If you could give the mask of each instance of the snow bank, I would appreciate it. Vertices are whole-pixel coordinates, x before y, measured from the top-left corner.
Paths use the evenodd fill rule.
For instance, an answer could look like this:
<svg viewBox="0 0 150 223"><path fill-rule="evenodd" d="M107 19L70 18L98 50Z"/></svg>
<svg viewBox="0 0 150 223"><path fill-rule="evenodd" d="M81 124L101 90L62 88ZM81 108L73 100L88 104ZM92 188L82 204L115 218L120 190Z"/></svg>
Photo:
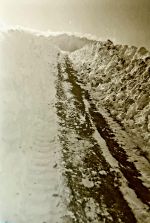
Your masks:
<svg viewBox="0 0 150 223"><path fill-rule="evenodd" d="M91 93L91 95L99 109L102 106L108 109L113 117L118 120L135 139L137 143L143 150L144 154L150 159L150 89L150 54L144 47L138 48L133 46L121 45L115 45L109 40L106 42L98 42L92 43L71 54L70 57L75 66L75 68L79 73L79 77Z"/></svg>
<svg viewBox="0 0 150 223"><path fill-rule="evenodd" d="M60 51L56 46L52 45L48 39L44 37L38 37L27 32L18 31L5 32L0 34L0 183L0 222L13 222L17 223L30 222L34 223L49 222L62 222L61 218L66 215L67 211L63 197L68 198L68 192L64 191L64 180L62 172L61 155L59 142L56 140L58 135L56 110L54 105L56 93L55 82L57 78L57 61ZM57 168L53 167L57 164Z"/></svg>

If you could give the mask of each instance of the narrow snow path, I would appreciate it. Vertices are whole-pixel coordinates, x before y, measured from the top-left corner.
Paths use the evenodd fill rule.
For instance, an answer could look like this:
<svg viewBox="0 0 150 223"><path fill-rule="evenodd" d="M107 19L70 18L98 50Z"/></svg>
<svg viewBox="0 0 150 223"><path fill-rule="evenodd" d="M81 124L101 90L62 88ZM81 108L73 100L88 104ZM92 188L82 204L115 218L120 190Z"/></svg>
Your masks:
<svg viewBox="0 0 150 223"><path fill-rule="evenodd" d="M33 38L24 40L20 37L12 40L12 36L1 43L0 84L0 164L0 222L4 222L25 223L30 222L35 223L50 222L54 223L61 222L61 218L66 212L63 202L62 196L64 188L64 184L62 175L60 147L57 137L57 119L55 105L55 81L57 74L57 50L49 45L47 42L41 42Z"/></svg>

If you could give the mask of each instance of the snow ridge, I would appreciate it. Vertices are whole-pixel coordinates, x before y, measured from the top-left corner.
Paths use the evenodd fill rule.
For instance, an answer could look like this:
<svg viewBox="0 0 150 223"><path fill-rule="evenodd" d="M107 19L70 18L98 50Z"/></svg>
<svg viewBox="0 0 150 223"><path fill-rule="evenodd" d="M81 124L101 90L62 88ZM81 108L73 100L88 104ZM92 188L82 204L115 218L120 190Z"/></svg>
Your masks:
<svg viewBox="0 0 150 223"><path fill-rule="evenodd" d="M4 29L5 28L0 28L0 33L1 35L10 36L16 36L14 37L18 38L18 36L26 37L27 39L35 37L38 39L48 41L50 42L48 43L54 46L57 46L58 49L62 51L72 52L81 48L85 46L86 44L93 43L98 40L95 39L97 38L88 34L82 35L78 33L74 33L58 32L50 32L52 31L43 32L35 30L20 27L16 26L18 27L8 27Z"/></svg>
<svg viewBox="0 0 150 223"><path fill-rule="evenodd" d="M76 70L78 70L80 81L81 79L91 93L91 95L97 106L99 108L103 107L108 109L112 116L121 123L126 130L133 136L136 142L142 149L145 156L150 160L150 96L149 92L150 86L150 52L143 47L137 48L133 46L121 45L115 45L109 40L105 42L98 42L92 43L75 52L69 56L74 64Z"/></svg>

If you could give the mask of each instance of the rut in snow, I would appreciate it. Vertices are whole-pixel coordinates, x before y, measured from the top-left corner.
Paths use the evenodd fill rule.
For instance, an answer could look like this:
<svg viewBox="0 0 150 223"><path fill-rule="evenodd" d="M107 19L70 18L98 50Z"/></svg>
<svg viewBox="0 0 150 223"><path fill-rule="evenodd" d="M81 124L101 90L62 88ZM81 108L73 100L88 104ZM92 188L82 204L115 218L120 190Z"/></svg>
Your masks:
<svg viewBox="0 0 150 223"><path fill-rule="evenodd" d="M64 64L59 62L58 67L58 79L56 87L57 89L57 95L58 101L56 105L59 118L60 132L60 140L63 149L62 151L66 170L65 174L68 180L68 186L71 191L71 198L69 208L74 214L74 218L72 222L124 222L137 222L131 210L119 189L119 177L116 171L112 170L110 165L105 159L102 153L100 146L93 135L95 131L90 120L90 116L86 110L84 102L84 93L79 85L74 80L74 72L69 61L66 60Z"/></svg>

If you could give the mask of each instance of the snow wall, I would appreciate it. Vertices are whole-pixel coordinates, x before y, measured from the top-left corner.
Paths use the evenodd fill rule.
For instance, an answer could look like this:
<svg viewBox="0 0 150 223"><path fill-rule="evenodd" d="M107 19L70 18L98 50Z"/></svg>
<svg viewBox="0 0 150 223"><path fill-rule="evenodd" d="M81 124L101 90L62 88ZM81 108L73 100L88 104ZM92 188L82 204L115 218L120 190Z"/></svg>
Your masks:
<svg viewBox="0 0 150 223"><path fill-rule="evenodd" d="M74 65L74 68L78 71L80 80L82 81L91 93L91 95L97 106L97 108L105 107L114 118L120 122L123 126L132 136L136 140L137 145L141 147L146 157L150 160L150 53L144 47L138 48L133 46L121 45L115 45L109 40L105 42L95 42L94 44L90 44L77 51L72 53L70 57Z"/></svg>

